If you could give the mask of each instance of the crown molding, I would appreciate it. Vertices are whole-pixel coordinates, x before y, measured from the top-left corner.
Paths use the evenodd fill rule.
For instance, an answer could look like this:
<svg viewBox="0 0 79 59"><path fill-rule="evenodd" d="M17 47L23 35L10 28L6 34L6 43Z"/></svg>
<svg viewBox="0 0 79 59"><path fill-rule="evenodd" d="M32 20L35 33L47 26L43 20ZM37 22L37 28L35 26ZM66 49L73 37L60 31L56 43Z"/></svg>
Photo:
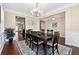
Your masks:
<svg viewBox="0 0 79 59"><path fill-rule="evenodd" d="M37 18L31 15L27 15L26 13L19 12L14 10L8 9L5 8L4 11L6 12L10 12L16 15L17 16L26 17Z"/></svg>
<svg viewBox="0 0 79 59"><path fill-rule="evenodd" d="M44 18L49 17L56 14L63 12L65 12L65 9L69 7L76 6L74 5L79 5L78 3L70 3L72 4L68 4L62 7L48 12L44 15L37 18Z"/></svg>
<svg viewBox="0 0 79 59"><path fill-rule="evenodd" d="M37 17L30 15L29 15L25 13L20 12L8 9L5 8L4 11L10 12L16 14L16 16L20 16L23 17L21 16L26 17L38 18L38 19L47 17L60 13L65 11L65 7L66 8L73 6L78 5L77 3L70 3L72 4L68 4L62 7L48 12L44 15Z"/></svg>

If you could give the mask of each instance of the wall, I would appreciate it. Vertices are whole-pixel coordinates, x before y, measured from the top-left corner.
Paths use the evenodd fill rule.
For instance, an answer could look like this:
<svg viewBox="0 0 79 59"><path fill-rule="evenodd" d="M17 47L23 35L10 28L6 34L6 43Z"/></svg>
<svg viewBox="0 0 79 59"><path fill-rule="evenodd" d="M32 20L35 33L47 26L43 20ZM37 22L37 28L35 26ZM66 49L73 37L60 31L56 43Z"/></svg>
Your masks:
<svg viewBox="0 0 79 59"><path fill-rule="evenodd" d="M5 19L4 24L5 28L11 28L9 27L16 29L16 20L15 16L18 16L18 13L16 13L9 11L5 11L4 15L5 13L4 17ZM20 15L19 13L19 16L24 17L25 17L25 25L26 31L28 29L32 29L38 31L39 29L39 20L37 18L25 16L22 16L22 14ZM14 39L15 40L17 40L18 37L16 32ZM16 31L16 30L15 29L15 31Z"/></svg>
<svg viewBox="0 0 79 59"><path fill-rule="evenodd" d="M50 13L49 14L49 15L44 17L40 17L43 21L44 20L50 19L51 18L50 15L53 15L63 12L65 12L65 44L74 46L79 47L79 4L75 5L74 7L74 5L63 9L58 9L60 10L53 11ZM50 29L51 25L50 23L51 23L53 22L50 22L51 20L50 21L48 20L47 24L49 24L50 24L50 25L48 25L48 29L49 27ZM42 18L43 18L44 19L42 19ZM64 23L64 22L63 21L63 23ZM46 26L46 28L47 28L47 27ZM63 28L63 30L64 30L64 29Z"/></svg>
<svg viewBox="0 0 79 59"><path fill-rule="evenodd" d="M40 29L40 20L37 18L30 17L26 17L26 30L31 29L33 29L35 31L39 31Z"/></svg>
<svg viewBox="0 0 79 59"><path fill-rule="evenodd" d="M60 35L61 37L65 37L65 15L64 17L65 13L64 12L62 13L57 14L47 17L46 17L40 20L44 20L45 22L45 28L46 32L48 28L49 29L51 30L52 29L55 31L60 31ZM57 26L58 24L57 28L53 27L52 24L53 22L57 22ZM52 20L53 16L55 19L55 21Z"/></svg>
<svg viewBox="0 0 79 59"><path fill-rule="evenodd" d="M65 17L61 17L57 19L58 21L57 20L58 24L58 28L60 32L60 36L63 37L65 37Z"/></svg>
<svg viewBox="0 0 79 59"><path fill-rule="evenodd" d="M18 16L16 14L8 11L5 11L5 28L10 28L8 27L15 28L16 24L15 21L16 23L15 19L15 16ZM33 17L23 16L25 17L26 29L27 31L27 29L31 29L32 28L34 30L39 30L39 20L37 18Z"/></svg>
<svg viewBox="0 0 79 59"><path fill-rule="evenodd" d="M37 18L34 18L34 17L22 16L20 15L22 17L25 17L25 27L27 31L28 29L33 29L34 31L38 31L39 30L39 20ZM15 19L15 16L18 16L16 13L10 12L9 11L5 11L5 16L4 17L5 17L5 22L4 23L5 23L5 28L9 28L10 27L16 29L16 19ZM14 37L14 40L17 40L18 36L17 35L19 34L17 32L15 32L15 37ZM16 30L15 31L16 31Z"/></svg>
<svg viewBox="0 0 79 59"><path fill-rule="evenodd" d="M4 21L5 28L11 28L9 27L14 28L15 28L16 23L15 22L15 15L13 13L9 12L6 12L6 10L4 15L5 19L5 23Z"/></svg>
<svg viewBox="0 0 79 59"><path fill-rule="evenodd" d="M65 41L66 44L75 46L79 47L79 5L75 5L77 6L70 7L66 9L66 15L65 13L66 19L66 43Z"/></svg>
<svg viewBox="0 0 79 59"><path fill-rule="evenodd" d="M18 34L16 32L16 20L15 16L17 16L17 14L13 12L9 11L5 11L4 14L4 19L5 17L4 24L5 28L13 28L15 33L14 39L12 40L17 40L18 36ZM7 39L6 41L8 41Z"/></svg>
<svg viewBox="0 0 79 59"><path fill-rule="evenodd" d="M0 29L0 55L1 53L5 43L4 38L5 40L4 35L4 10L2 4L0 5L1 9L0 12L1 10L1 16L0 14L1 18Z"/></svg>

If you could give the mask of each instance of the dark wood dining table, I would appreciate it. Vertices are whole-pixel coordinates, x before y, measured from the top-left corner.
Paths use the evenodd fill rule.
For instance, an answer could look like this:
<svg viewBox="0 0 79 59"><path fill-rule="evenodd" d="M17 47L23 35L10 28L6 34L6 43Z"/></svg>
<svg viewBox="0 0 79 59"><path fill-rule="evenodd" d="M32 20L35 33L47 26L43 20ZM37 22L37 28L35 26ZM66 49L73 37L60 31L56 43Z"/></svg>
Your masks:
<svg viewBox="0 0 79 59"><path fill-rule="evenodd" d="M40 35L34 34L30 34L30 37L32 35L37 37L39 39L43 41L44 41L44 53L46 56L47 52L47 41L52 38L52 35L47 35L47 33L43 34L45 35Z"/></svg>
<svg viewBox="0 0 79 59"><path fill-rule="evenodd" d="M41 35L39 38L44 41L44 53L46 56L47 52L47 41L52 38L52 35L47 35L47 33L44 34L46 35Z"/></svg>

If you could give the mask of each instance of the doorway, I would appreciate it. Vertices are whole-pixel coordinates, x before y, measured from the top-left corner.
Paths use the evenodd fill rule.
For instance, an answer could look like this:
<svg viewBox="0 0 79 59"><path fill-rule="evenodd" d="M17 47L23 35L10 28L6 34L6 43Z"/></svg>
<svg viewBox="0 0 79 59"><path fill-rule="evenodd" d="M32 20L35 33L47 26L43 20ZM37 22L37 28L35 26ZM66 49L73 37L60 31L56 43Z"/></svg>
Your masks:
<svg viewBox="0 0 79 59"><path fill-rule="evenodd" d="M18 41L25 40L25 18L24 17L16 16L16 33L17 39Z"/></svg>
<svg viewBox="0 0 79 59"><path fill-rule="evenodd" d="M45 21L40 21L40 30L45 30Z"/></svg>

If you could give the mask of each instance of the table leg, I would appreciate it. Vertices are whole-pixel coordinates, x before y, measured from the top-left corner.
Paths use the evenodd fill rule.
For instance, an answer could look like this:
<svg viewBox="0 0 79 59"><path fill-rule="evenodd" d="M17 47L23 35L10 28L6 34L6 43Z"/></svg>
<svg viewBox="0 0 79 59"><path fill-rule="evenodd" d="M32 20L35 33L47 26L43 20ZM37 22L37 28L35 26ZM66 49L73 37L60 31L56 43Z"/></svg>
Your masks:
<svg viewBox="0 0 79 59"><path fill-rule="evenodd" d="M31 47L31 37L30 39L30 49Z"/></svg>
<svg viewBox="0 0 79 59"><path fill-rule="evenodd" d="M48 44L44 43L44 55L47 55L47 45Z"/></svg>

